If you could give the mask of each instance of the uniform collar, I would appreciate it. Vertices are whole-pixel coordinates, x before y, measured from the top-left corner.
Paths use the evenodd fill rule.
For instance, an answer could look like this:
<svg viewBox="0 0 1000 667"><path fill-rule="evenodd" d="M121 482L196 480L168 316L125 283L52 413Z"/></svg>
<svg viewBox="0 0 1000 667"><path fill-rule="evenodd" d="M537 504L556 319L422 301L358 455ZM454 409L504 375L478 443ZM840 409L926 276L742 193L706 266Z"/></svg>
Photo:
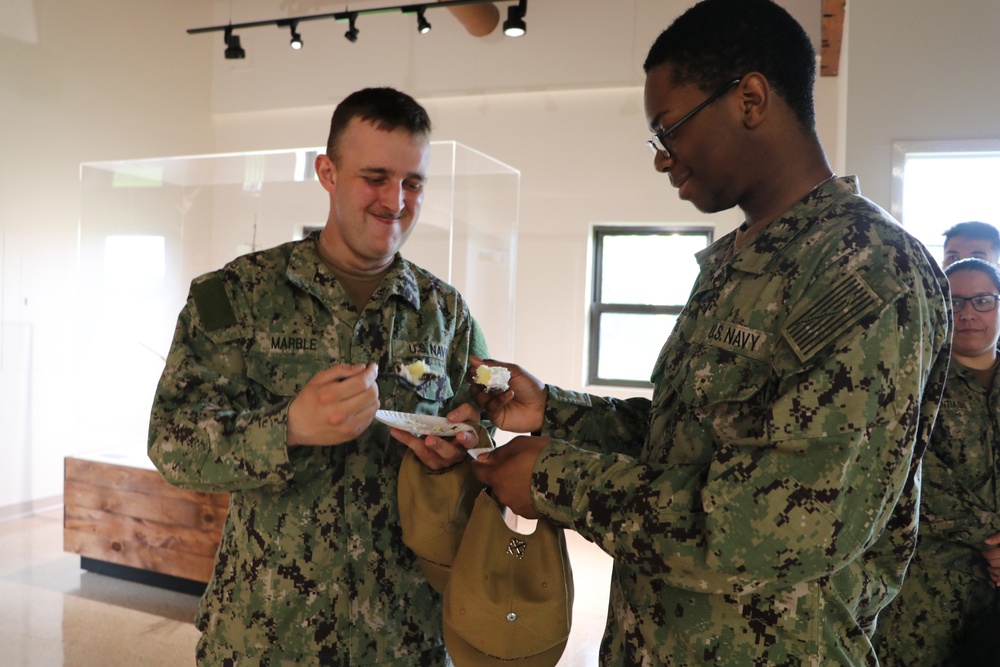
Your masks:
<svg viewBox="0 0 1000 667"><path fill-rule="evenodd" d="M765 273L768 265L780 251L802 233L825 219L825 213L834 205L846 197L861 195L856 176L844 176L825 181L811 191L799 202L768 225L731 259L731 265L734 269L753 274ZM722 263L733 244L736 234L735 230L695 255L702 269L718 267Z"/></svg>
<svg viewBox="0 0 1000 667"><path fill-rule="evenodd" d="M986 391L985 387L978 380L982 372L970 368L953 358L950 361L950 367L952 374L965 379L968 384L981 390ZM994 387L998 386L997 383L997 376L1000 375L1000 348L998 348L998 358L990 372L991 372L994 378Z"/></svg>
<svg viewBox="0 0 1000 667"><path fill-rule="evenodd" d="M314 238L310 237L294 245L289 260L286 275L295 284L304 290L322 299L322 294L332 286L337 284L337 280L331 271L327 269L320 256ZM392 295L398 296L415 309L420 309L420 293L416 276L412 264L397 252L392 265L371 300L381 301Z"/></svg>

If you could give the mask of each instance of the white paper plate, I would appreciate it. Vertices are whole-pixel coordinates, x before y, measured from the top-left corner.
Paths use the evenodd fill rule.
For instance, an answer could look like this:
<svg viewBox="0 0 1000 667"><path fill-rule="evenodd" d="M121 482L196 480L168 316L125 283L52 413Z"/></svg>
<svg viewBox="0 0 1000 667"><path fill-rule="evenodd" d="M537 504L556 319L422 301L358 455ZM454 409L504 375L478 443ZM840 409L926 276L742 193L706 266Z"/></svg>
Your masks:
<svg viewBox="0 0 1000 667"><path fill-rule="evenodd" d="M471 458L475 460L477 459L479 454L488 452L492 451L493 448L486 447L488 448L479 448L469 449L468 453Z"/></svg>
<svg viewBox="0 0 1000 667"><path fill-rule="evenodd" d="M443 437L452 436L460 432L475 430L467 424L450 422L445 417L407 413L383 410L377 410L375 419L389 426L410 432L416 435L435 435Z"/></svg>

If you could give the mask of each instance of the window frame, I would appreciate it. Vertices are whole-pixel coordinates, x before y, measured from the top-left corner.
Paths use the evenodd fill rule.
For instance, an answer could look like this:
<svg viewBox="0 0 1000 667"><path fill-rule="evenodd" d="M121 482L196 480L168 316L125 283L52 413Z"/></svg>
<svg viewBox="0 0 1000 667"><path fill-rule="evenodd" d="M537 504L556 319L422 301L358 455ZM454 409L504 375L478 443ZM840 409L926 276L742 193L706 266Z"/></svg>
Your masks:
<svg viewBox="0 0 1000 667"><path fill-rule="evenodd" d="M684 223L667 223L618 225L606 223L592 225L591 236L592 249L591 284L589 295L586 382L590 386L627 387L649 389L653 386L651 382L616 378L605 378L598 375L600 356L600 326L602 314L613 314L679 315L686 304L623 304L605 303L601 301L604 253L604 239L609 236L664 236L669 235L706 236L706 248L714 242L715 229L713 225Z"/></svg>
<svg viewBox="0 0 1000 667"><path fill-rule="evenodd" d="M956 213L951 218L942 220L940 226L931 233L918 224L914 224L913 218L907 219L905 208L906 171L910 160L931 157L937 158L962 157L973 159L980 157L988 157L995 158L1000 152L1000 139L947 139L943 140L900 140L892 142L892 171L890 213L904 228L922 242L940 263L943 259L944 231L955 224L969 220L980 220L1000 226L1000 220L986 212L972 212Z"/></svg>

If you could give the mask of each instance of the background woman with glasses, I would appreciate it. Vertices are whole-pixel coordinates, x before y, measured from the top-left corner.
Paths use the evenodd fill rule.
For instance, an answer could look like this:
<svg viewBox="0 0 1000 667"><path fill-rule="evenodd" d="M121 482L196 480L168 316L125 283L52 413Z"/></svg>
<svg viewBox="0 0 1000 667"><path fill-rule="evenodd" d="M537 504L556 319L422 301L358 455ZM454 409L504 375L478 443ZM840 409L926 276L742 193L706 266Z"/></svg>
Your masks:
<svg viewBox="0 0 1000 667"><path fill-rule="evenodd" d="M1000 484L1000 385L997 343L1000 336L1000 269L980 259L965 259L950 265L945 271L951 285L954 320L952 359L938 418L924 460L918 544L899 595L879 617L875 643L882 665L970 666L1000 664L1000 588ZM978 652L978 659L966 652Z"/></svg>

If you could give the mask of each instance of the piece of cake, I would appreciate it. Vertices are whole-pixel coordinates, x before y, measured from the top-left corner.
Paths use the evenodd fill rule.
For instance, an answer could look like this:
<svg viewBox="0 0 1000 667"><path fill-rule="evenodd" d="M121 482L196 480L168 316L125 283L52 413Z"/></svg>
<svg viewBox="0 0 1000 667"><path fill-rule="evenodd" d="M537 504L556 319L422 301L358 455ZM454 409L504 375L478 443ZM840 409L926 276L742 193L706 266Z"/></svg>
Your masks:
<svg viewBox="0 0 1000 667"><path fill-rule="evenodd" d="M480 365L477 369L475 378L475 382L485 387L487 391L507 391L510 377L510 371L506 368L498 366L492 366Z"/></svg>
<svg viewBox="0 0 1000 667"><path fill-rule="evenodd" d="M419 385L436 376L426 362L422 360L418 360L409 364L401 364L399 370L399 375L408 382L415 386Z"/></svg>

